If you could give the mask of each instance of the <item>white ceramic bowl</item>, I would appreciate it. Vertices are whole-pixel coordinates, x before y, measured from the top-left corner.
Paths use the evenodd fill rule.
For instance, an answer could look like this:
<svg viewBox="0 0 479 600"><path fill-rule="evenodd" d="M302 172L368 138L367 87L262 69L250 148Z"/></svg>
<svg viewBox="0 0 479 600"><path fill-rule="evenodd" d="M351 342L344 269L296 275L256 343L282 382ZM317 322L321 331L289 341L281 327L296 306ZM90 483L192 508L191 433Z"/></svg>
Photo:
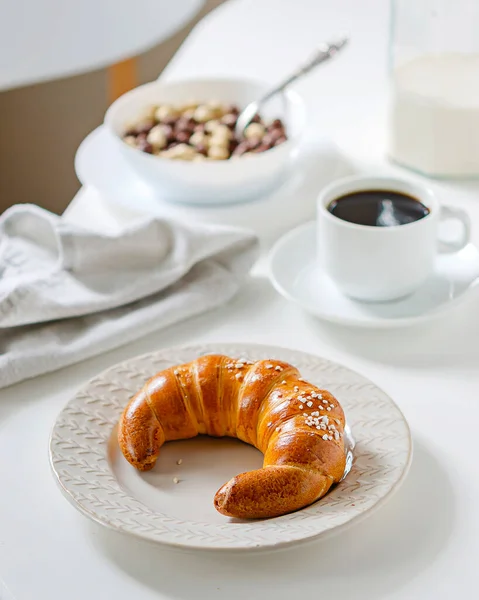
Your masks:
<svg viewBox="0 0 479 600"><path fill-rule="evenodd" d="M305 118L304 103L297 93L290 91L268 103L260 113L265 119L281 118L285 124L288 137L286 142L265 152L223 161L192 162L162 158L148 154L127 145L121 140L128 126L140 117L149 106L162 103L181 104L193 100L203 102L214 100L238 105L241 110L249 101L260 97L269 87L260 82L243 79L202 79L171 82L156 81L138 87L120 97L110 107L105 115L104 124L114 139L128 163L146 183L158 189L172 201L200 204L222 204L250 200L274 188L287 178L299 149L300 138L304 128Z"/></svg>

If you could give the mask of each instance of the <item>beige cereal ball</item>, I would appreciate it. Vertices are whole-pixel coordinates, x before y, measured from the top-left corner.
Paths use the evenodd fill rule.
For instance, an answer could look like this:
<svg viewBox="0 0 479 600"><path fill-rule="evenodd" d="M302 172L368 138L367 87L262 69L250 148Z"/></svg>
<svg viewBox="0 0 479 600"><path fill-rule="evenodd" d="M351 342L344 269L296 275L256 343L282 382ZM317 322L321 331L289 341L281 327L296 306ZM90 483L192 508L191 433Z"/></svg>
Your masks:
<svg viewBox="0 0 479 600"><path fill-rule="evenodd" d="M147 138L147 142L151 144L155 149L164 149L167 145L167 139L162 125L157 125L152 128L148 134Z"/></svg>
<svg viewBox="0 0 479 600"><path fill-rule="evenodd" d="M181 116L185 118L186 119L192 119L194 118L195 110L197 109L193 108L189 108L181 111Z"/></svg>
<svg viewBox="0 0 479 600"><path fill-rule="evenodd" d="M123 138L123 141L128 145L132 147L136 147L136 140L135 136L127 136Z"/></svg>
<svg viewBox="0 0 479 600"><path fill-rule="evenodd" d="M202 104L197 107L194 114L194 119L199 123L205 123L208 121L210 121L216 117L215 111L206 105Z"/></svg>
<svg viewBox="0 0 479 600"><path fill-rule="evenodd" d="M205 125L205 131L209 133L213 133L220 124L220 121L216 119L212 119L212 120L206 122Z"/></svg>
<svg viewBox="0 0 479 600"><path fill-rule="evenodd" d="M193 160L197 153L192 147L187 144L182 143L169 149L170 150L163 151L160 155L164 158L168 158L178 160Z"/></svg>
<svg viewBox="0 0 479 600"><path fill-rule="evenodd" d="M153 119L154 119L156 111L158 107L159 106L154 105L150 106L149 106L142 110L140 117L139 115L139 120L142 121L147 121Z"/></svg>
<svg viewBox="0 0 479 600"><path fill-rule="evenodd" d="M225 160L229 158L229 152L226 146L220 145L211 145L208 151L208 157L214 160Z"/></svg>
<svg viewBox="0 0 479 600"><path fill-rule="evenodd" d="M172 149L177 151L174 154L176 158L184 160L193 160L197 153L192 147L187 144L180 144Z"/></svg>
<svg viewBox="0 0 479 600"><path fill-rule="evenodd" d="M195 162L203 162L208 160L207 157L202 154L199 154L199 153L192 159L194 163Z"/></svg>
<svg viewBox="0 0 479 600"><path fill-rule="evenodd" d="M214 99L207 102L207 106L213 109L214 110L218 110L222 109L223 105L220 101Z"/></svg>
<svg viewBox="0 0 479 600"><path fill-rule="evenodd" d="M216 136L215 132L211 137L209 141L209 146L214 146L223 147L227 149L229 148L229 141L226 137Z"/></svg>
<svg viewBox="0 0 479 600"><path fill-rule="evenodd" d="M206 133L198 131L199 132L196 132L191 136L189 140L189 144L196 147L200 145L204 145L207 148L210 144L210 139L208 135Z"/></svg>
<svg viewBox="0 0 479 600"><path fill-rule="evenodd" d="M229 141L233 138L233 134L229 127L225 126L227 125L220 124L213 130L213 136L217 139L223 139L227 141Z"/></svg>
<svg viewBox="0 0 479 600"><path fill-rule="evenodd" d="M171 105L166 104L158 106L155 112L155 117L160 123L166 119L173 118L178 116L178 112L176 108Z"/></svg>
<svg viewBox="0 0 479 600"><path fill-rule="evenodd" d="M244 136L246 139L257 138L262 138L266 131L265 127L259 123L252 123L244 130Z"/></svg>
<svg viewBox="0 0 479 600"><path fill-rule="evenodd" d="M179 112L183 113L186 111L192 110L194 111L198 107L200 103L193 99L182 104L179 108Z"/></svg>
<svg viewBox="0 0 479 600"><path fill-rule="evenodd" d="M222 102L221 102L217 100L212 100L206 103L207 107L214 112L216 117L222 117L225 113L225 108Z"/></svg>

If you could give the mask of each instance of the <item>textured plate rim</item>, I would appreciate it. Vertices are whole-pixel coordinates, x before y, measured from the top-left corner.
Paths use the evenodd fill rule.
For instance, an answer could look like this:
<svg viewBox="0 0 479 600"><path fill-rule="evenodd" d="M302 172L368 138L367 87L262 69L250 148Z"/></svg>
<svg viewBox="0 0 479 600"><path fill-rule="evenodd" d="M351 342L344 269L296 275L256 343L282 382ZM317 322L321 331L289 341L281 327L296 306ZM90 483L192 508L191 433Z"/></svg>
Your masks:
<svg viewBox="0 0 479 600"><path fill-rule="evenodd" d="M413 454L413 443L409 425L400 408L385 392L370 380L357 372L336 362L311 353L282 346L239 342L213 342L202 344L180 345L142 354L112 365L85 383L66 404L57 417L51 431L49 442L49 461L53 476L66 499L80 512L102 526L125 535L130 535L154 543L181 550L189 550L241 552L254 552L284 549L294 545L304 544L335 535L360 522L384 505L401 486L408 474ZM78 395L94 381L118 368L125 367L133 361L139 361L147 359L158 354L193 353L199 355L217 352L226 353L230 352L237 353L239 349L243 354L247 352L272 354L277 353L287 353L299 357L308 358L341 370L361 380L366 384L373 386L396 412L405 428L404 440L407 444L407 455L402 465L401 473L388 490L375 502L360 513L353 515L342 523L314 533L293 539L265 541L259 544L232 545L222 544L207 545L190 540L186 543L155 538L143 532L133 531L114 525L86 507L76 499L61 475L55 464L53 446L54 437L59 421L65 410L77 400ZM262 523L277 522L273 519L262 521ZM301 513L311 507L307 507L293 514Z"/></svg>

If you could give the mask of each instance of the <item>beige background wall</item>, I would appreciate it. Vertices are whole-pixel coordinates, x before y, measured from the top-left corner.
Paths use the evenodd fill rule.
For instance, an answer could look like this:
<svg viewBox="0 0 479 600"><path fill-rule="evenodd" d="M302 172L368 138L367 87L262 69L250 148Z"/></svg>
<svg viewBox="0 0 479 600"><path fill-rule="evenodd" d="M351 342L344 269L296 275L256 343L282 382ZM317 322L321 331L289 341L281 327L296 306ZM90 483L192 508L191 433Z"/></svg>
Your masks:
<svg viewBox="0 0 479 600"><path fill-rule="evenodd" d="M15 203L32 202L59 213L63 211L79 188L79 183L74 173L73 162L76 149L84 137L101 123L108 104L107 71L103 70L74 77L0 93L0 121L1 125L0 146L0 212ZM158 76L198 20L225 0L207 0L204 8L194 21L171 38L138 58L139 83L150 81Z"/></svg>

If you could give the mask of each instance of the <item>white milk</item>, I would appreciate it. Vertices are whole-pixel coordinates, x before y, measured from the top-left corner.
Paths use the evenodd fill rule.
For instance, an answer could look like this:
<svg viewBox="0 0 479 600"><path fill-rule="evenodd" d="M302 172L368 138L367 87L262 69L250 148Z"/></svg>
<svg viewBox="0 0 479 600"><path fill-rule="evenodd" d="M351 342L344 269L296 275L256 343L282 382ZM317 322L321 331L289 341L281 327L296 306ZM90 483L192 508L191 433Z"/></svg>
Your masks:
<svg viewBox="0 0 479 600"><path fill-rule="evenodd" d="M479 55L444 54L418 58L397 68L393 74L393 86L389 141L389 154L392 159L406 166L433 176L465 177L479 174Z"/></svg>

